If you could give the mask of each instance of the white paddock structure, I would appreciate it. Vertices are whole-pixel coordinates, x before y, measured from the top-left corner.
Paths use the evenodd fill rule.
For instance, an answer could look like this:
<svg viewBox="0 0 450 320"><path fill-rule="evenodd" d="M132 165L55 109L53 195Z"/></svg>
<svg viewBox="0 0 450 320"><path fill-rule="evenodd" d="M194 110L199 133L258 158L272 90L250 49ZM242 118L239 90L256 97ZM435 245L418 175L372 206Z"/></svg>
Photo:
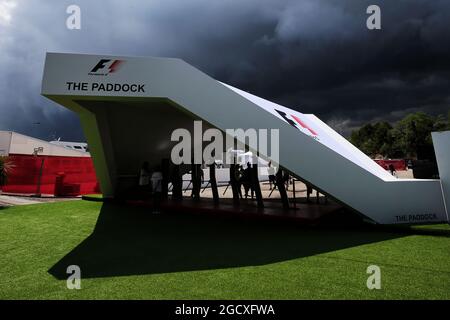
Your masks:
<svg viewBox="0 0 450 320"><path fill-rule="evenodd" d="M324 193L375 222L383 224L413 223L435 223L447 221L444 199L440 180L396 179L327 125L312 114L304 114L261 98L216 80L181 60L172 58L132 57L47 53L42 86L43 95L79 114L104 195L113 197L118 184L118 177L136 173L144 159L155 165L163 158L170 158L171 149L175 143L169 140L173 129L186 128L192 132L193 120L203 120L205 129L212 127L222 130L240 128L245 129L280 129L279 166ZM260 154L261 158L270 159L270 154Z"/></svg>

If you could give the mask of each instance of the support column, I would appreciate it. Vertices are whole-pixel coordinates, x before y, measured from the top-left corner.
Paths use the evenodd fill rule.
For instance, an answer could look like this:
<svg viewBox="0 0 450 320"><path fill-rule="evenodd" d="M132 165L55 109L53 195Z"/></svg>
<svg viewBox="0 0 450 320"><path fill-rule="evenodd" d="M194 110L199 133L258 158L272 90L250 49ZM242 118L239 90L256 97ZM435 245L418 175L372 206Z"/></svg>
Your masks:
<svg viewBox="0 0 450 320"><path fill-rule="evenodd" d="M254 190L258 208L264 208L264 205L261 190L259 182L258 173L258 166L257 164L253 164L251 172L251 183Z"/></svg>
<svg viewBox="0 0 450 320"><path fill-rule="evenodd" d="M239 204L239 199L238 184L236 180L236 166L235 164L231 164L230 167L230 183L232 188L233 200L234 204L237 205Z"/></svg>
<svg viewBox="0 0 450 320"><path fill-rule="evenodd" d="M104 198L112 198L115 196L116 182L116 168L115 163L114 150L109 133L109 125L105 109L104 107L96 108L95 113L87 109L80 107L74 103L73 108L79 108L78 112L79 114L84 133L87 139L96 174L99 180L100 188Z"/></svg>
<svg viewBox="0 0 450 320"><path fill-rule="evenodd" d="M432 132L432 138L435 151L438 168L443 199L444 204L448 222L450 225L450 165L449 167L450 159L450 131L446 131L442 132Z"/></svg>
<svg viewBox="0 0 450 320"><path fill-rule="evenodd" d="M310 203L310 196L313 191L312 187L307 182L306 185L307 189L306 194L307 195L306 202L309 203Z"/></svg>
<svg viewBox="0 0 450 320"><path fill-rule="evenodd" d="M173 184L172 193L172 198L177 201L182 200L182 176L180 173L180 166L176 164L173 168L172 175L172 186Z"/></svg>
<svg viewBox="0 0 450 320"><path fill-rule="evenodd" d="M169 172L169 166L170 164L169 159L165 159L167 158L163 159L162 158L161 165L162 181L160 182L162 183L161 188L161 199L163 200L167 200L168 196L168 192Z"/></svg>
<svg viewBox="0 0 450 320"><path fill-rule="evenodd" d="M294 177L293 182L293 205L294 209L297 209L296 200L296 187L295 185L297 180Z"/></svg>
<svg viewBox="0 0 450 320"><path fill-rule="evenodd" d="M201 170L201 165L197 164L192 164L191 169L192 167L191 174L191 178L193 187L192 191L192 195L193 199L197 201L200 199L201 181L201 175L200 171Z"/></svg>
<svg viewBox="0 0 450 320"><path fill-rule="evenodd" d="M217 205L219 202L219 197L216 178L216 173L215 168L216 170L216 164L214 163L209 166L209 171L210 181L212 192L214 204Z"/></svg>
<svg viewBox="0 0 450 320"><path fill-rule="evenodd" d="M277 186L279 191L283 206L284 209L289 209L289 202L283 178L283 173L281 168L279 168L277 173L276 176L276 180Z"/></svg>

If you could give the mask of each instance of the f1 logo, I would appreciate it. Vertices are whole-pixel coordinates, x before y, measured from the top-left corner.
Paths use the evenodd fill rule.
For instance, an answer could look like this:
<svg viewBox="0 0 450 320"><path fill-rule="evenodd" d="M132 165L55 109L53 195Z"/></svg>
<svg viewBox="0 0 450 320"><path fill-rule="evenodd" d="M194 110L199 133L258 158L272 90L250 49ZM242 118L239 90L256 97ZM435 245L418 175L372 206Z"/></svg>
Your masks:
<svg viewBox="0 0 450 320"><path fill-rule="evenodd" d="M298 129L299 129L298 125L299 125L304 129L308 130L311 134L313 136L317 137L317 132L315 131L310 127L303 121L298 117L294 115L288 115L292 118L289 118L287 114L285 112L275 109L276 112L287 122L292 126Z"/></svg>
<svg viewBox="0 0 450 320"><path fill-rule="evenodd" d="M97 71L105 69L107 66L108 70L105 74L112 73L113 73L118 70L120 65L125 61L121 60L117 60L105 59L101 59L94 67L90 72L92 73L96 73ZM113 61L112 62L112 63L109 62Z"/></svg>

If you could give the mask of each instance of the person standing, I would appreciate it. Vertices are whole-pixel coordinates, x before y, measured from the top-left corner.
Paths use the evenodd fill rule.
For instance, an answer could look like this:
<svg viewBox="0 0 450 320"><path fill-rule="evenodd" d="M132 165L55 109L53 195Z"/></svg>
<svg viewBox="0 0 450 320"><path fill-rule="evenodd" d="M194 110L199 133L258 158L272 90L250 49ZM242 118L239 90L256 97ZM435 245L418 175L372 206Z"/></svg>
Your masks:
<svg viewBox="0 0 450 320"><path fill-rule="evenodd" d="M273 168L272 163L273 162L269 161L268 166L268 174L270 189L272 189L272 183L273 183L275 189L276 185L276 179L275 175L276 171L274 167Z"/></svg>
<svg viewBox="0 0 450 320"><path fill-rule="evenodd" d="M306 200L308 204L310 201L310 196L313 191L313 189L311 185L307 183L306 184L307 189L306 194Z"/></svg>
<svg viewBox="0 0 450 320"><path fill-rule="evenodd" d="M286 190L289 190L290 179L290 175L288 171L286 170L284 170L283 178L283 182L284 182L286 186Z"/></svg>
<svg viewBox="0 0 450 320"><path fill-rule="evenodd" d="M140 170L139 177L139 183L138 181L140 191L144 194L144 193L148 193L147 196L149 195L150 191L150 176L149 163L146 161L145 161L142 166Z"/></svg>
<svg viewBox="0 0 450 320"><path fill-rule="evenodd" d="M388 167L391 174L391 175L396 176L396 170L393 164L391 162Z"/></svg>
<svg viewBox="0 0 450 320"><path fill-rule="evenodd" d="M251 191L251 197L253 200L254 190L252 183L253 183L251 175L251 166L250 162L247 162L247 167L243 172L243 182L245 193L245 198L248 198L248 192Z"/></svg>
<svg viewBox="0 0 450 320"><path fill-rule="evenodd" d="M235 169L234 171L235 179L239 197L241 199L243 198L242 195L243 174L242 166L238 164Z"/></svg>

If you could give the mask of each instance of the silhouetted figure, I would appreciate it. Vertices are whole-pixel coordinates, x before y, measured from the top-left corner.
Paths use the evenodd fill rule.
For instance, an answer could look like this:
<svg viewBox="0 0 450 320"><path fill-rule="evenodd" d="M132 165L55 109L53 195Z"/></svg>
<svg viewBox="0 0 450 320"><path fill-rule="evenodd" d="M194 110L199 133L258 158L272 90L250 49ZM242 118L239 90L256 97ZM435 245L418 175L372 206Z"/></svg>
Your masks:
<svg viewBox="0 0 450 320"><path fill-rule="evenodd" d="M250 189L251 193L251 197L253 200L254 193L254 189L252 185L251 170L251 165L249 161L247 164L247 168L243 171L242 183L243 182L245 193L245 198L248 198L248 192Z"/></svg>
<svg viewBox="0 0 450 320"><path fill-rule="evenodd" d="M241 165L237 165L234 172L235 176L235 179L239 196L239 198L243 199L242 198L242 192L243 176L243 170Z"/></svg>
<svg viewBox="0 0 450 320"><path fill-rule="evenodd" d="M192 198L197 201L200 200L200 193L202 185L204 181L204 174L203 169L202 169L200 164L192 164L191 177L192 187L191 198Z"/></svg>
<svg viewBox="0 0 450 320"><path fill-rule="evenodd" d="M161 171L159 167L155 167L155 168L151 176L151 180L153 196L153 209L152 213L156 214L160 213L161 196L162 190L162 184L163 176Z"/></svg>
<svg viewBox="0 0 450 320"><path fill-rule="evenodd" d="M396 175L396 171L394 166L393 164L389 164L388 168L391 174L391 175L395 176Z"/></svg>
<svg viewBox="0 0 450 320"><path fill-rule="evenodd" d="M180 165L175 165L173 168L171 177L172 187L173 185L172 192L172 198L175 200L182 200L182 196L183 184L182 176L180 173Z"/></svg>
<svg viewBox="0 0 450 320"><path fill-rule="evenodd" d="M275 169L272 165L271 161L269 161L268 166L268 174L270 189L272 189L272 183L274 186L275 189L276 187L276 182Z"/></svg>
<svg viewBox="0 0 450 320"><path fill-rule="evenodd" d="M150 173L149 164L146 160L142 165L139 175L139 181L138 181L140 193L143 193L139 196L149 196L150 191Z"/></svg>
<svg viewBox="0 0 450 320"><path fill-rule="evenodd" d="M284 182L286 186L286 190L290 189L289 188L289 183L290 177L289 173L285 170L283 176L283 182Z"/></svg>
<svg viewBox="0 0 450 320"><path fill-rule="evenodd" d="M313 189L311 185L307 184L306 183L307 190L306 194L307 198L306 200L309 204L310 200L310 196L313 191Z"/></svg>

